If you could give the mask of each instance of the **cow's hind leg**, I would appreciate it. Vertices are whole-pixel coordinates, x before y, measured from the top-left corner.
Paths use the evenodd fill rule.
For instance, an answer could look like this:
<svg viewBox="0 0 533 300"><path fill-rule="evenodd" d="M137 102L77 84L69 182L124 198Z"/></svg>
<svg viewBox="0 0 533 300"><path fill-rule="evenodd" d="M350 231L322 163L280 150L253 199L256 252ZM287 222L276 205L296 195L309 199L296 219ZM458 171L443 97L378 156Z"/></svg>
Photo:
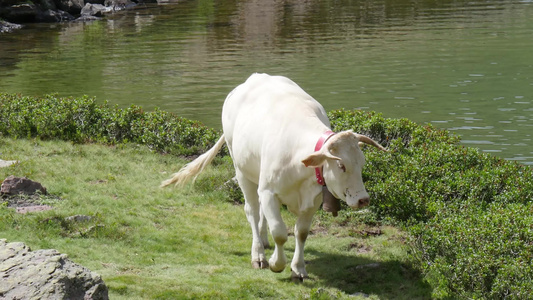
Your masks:
<svg viewBox="0 0 533 300"><path fill-rule="evenodd" d="M281 272L285 269L287 262L283 247L288 238L288 234L286 226L282 219L280 211L281 206L280 202L270 190L264 190L259 192L259 195L262 212L264 213L273 238L275 243L275 247L274 252L269 261L270 269L274 272Z"/></svg>
<svg viewBox="0 0 533 300"><path fill-rule="evenodd" d="M265 247L261 235L260 224L261 214L258 194L257 193L257 184L254 183L248 180L237 171L237 178L240 187L244 195L245 201L244 209L252 230L252 235L253 237L251 251L251 260L253 268L260 269L268 268L269 266L265 256Z"/></svg>
<svg viewBox="0 0 533 300"><path fill-rule="evenodd" d="M260 209L260 216L259 227L261 240L265 249L270 248L270 244L268 238L268 230L267 221L265 217L262 209Z"/></svg>

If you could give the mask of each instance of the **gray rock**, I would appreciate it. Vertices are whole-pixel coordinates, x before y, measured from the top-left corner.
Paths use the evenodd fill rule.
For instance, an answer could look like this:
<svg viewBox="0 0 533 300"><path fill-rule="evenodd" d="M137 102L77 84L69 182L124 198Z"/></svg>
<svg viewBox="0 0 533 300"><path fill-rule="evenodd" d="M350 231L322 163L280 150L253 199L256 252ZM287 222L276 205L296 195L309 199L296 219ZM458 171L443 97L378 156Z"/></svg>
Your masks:
<svg viewBox="0 0 533 300"><path fill-rule="evenodd" d="M69 222L87 222L91 220L92 218L91 216L83 215L74 215L72 216L66 217L65 220Z"/></svg>
<svg viewBox="0 0 533 300"><path fill-rule="evenodd" d="M15 30L23 28L22 27L22 25L18 24L11 23L6 21L0 20L0 33L9 33ZM6 167L6 165L2 165L1 167ZM1 161L4 162L6 161Z"/></svg>
<svg viewBox="0 0 533 300"><path fill-rule="evenodd" d="M69 260L66 255L52 249L32 251L24 244L19 242L7 243L5 239L0 239L0 299L85 299L108 300L108 291L107 287L99 275Z"/></svg>
<svg viewBox="0 0 533 300"><path fill-rule="evenodd" d="M81 10L80 14L80 18L83 18L89 16L101 17L107 14L126 9L134 7L136 4L129 0L105 0L103 4L88 2L85 5Z"/></svg>
<svg viewBox="0 0 533 300"><path fill-rule="evenodd" d="M130 0L105 0L104 5L108 7L112 7L114 11L118 11L131 8L138 5Z"/></svg>
<svg viewBox="0 0 533 300"><path fill-rule="evenodd" d="M14 195L23 194L30 195L38 193L45 194L47 193L45 188L39 183L28 179L24 177L16 177L12 175L4 180L0 188L0 193L7 195Z"/></svg>
<svg viewBox="0 0 533 300"><path fill-rule="evenodd" d="M1 160L0 158L0 168L7 167L18 163L18 161L13 160L9 161ZM0 24L4 22L2 21L0 21ZM16 25L18 24L14 24L10 23L12 25ZM17 25L20 27L21 27L21 25ZM5 22L3 23L7 23L9 22ZM0 31L1 33L1 29Z"/></svg>
<svg viewBox="0 0 533 300"><path fill-rule="evenodd" d="M98 4L87 3L81 10L81 16L94 16L99 17L103 16L103 14L114 11L113 10L113 8Z"/></svg>

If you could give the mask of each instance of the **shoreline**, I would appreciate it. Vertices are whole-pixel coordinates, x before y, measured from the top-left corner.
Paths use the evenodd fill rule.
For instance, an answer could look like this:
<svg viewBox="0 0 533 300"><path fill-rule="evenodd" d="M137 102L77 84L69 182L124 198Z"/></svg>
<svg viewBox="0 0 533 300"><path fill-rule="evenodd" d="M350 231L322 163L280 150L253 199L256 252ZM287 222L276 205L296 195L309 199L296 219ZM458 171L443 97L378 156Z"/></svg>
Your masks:
<svg viewBox="0 0 533 300"><path fill-rule="evenodd" d="M157 0L81 0L74 1L69 0L46 0L42 1L30 1L23 3L5 1L0 4L0 33L9 33L23 28L25 24L38 23L82 22L99 20L110 14L121 11L132 9L140 5L148 3L158 3Z"/></svg>

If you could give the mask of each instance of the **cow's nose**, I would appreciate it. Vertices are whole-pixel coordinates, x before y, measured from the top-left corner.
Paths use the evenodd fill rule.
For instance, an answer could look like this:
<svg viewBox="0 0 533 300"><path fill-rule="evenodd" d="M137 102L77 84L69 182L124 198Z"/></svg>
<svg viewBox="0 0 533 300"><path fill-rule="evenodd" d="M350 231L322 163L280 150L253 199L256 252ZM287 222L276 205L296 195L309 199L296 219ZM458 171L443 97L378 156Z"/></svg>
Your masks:
<svg viewBox="0 0 533 300"><path fill-rule="evenodd" d="M358 206L359 208L364 207L368 205L369 205L369 199L370 201L369 197L365 197L358 200Z"/></svg>

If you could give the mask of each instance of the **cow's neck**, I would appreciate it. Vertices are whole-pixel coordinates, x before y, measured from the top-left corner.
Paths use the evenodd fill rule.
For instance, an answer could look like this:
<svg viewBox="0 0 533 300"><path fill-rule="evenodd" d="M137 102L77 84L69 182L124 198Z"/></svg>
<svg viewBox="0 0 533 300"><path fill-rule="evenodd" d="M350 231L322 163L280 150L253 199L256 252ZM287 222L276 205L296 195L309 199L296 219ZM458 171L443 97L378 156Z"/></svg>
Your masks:
<svg viewBox="0 0 533 300"><path fill-rule="evenodd" d="M331 137L336 134L330 130L325 131L318 140L315 147L315 151L319 151L330 137ZM323 167L318 167L316 168L315 169L315 173L317 181L318 184L324 186L326 185L323 175Z"/></svg>
<svg viewBox="0 0 533 300"><path fill-rule="evenodd" d="M323 176L323 166L315 168L315 173L318 185L322 185L323 205L323 211L331 212L333 216L337 216L340 209L340 200L333 195L327 188L325 180ZM317 142L315 147L315 151L319 151L327 141L331 137L336 134L332 130L327 130L321 136Z"/></svg>

